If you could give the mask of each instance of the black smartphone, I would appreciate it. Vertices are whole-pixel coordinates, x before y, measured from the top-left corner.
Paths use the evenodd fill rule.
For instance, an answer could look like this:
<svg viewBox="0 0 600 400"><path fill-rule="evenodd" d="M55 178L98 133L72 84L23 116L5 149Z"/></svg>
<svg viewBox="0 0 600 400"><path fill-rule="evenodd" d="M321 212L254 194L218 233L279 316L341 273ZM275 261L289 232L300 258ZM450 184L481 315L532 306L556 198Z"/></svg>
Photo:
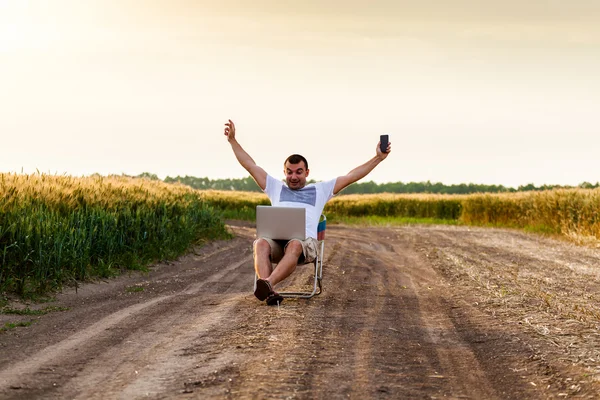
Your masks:
<svg viewBox="0 0 600 400"><path fill-rule="evenodd" d="M384 135L380 135L380 148L383 153L386 153L389 141L389 135L385 134Z"/></svg>

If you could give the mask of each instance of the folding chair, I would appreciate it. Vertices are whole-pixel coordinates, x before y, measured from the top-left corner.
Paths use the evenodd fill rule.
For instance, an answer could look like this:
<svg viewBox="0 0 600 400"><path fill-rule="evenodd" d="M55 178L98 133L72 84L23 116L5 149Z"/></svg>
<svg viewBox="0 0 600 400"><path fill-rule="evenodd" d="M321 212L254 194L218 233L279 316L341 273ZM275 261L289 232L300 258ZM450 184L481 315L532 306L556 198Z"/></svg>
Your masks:
<svg viewBox="0 0 600 400"><path fill-rule="evenodd" d="M326 216L322 213L317 230L317 238L319 245L317 256L312 264L314 265L314 277L312 291L278 292L283 298L299 298L308 299L313 297L313 296L321 294L322 290L323 257L324 255L324 245L326 225ZM258 276L255 272L254 277L254 290L256 290L256 283Z"/></svg>

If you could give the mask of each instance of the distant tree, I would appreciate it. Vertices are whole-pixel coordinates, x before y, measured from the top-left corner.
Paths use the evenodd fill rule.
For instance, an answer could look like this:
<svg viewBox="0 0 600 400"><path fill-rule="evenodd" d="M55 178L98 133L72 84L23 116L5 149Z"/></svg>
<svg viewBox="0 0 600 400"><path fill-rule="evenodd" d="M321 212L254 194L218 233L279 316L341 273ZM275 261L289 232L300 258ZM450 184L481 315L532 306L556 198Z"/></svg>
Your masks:
<svg viewBox="0 0 600 400"><path fill-rule="evenodd" d="M256 183L250 176L240 179L222 179L212 180L206 177L200 178L190 176L180 177L182 176L172 177L167 176L164 181L168 183L178 182L182 184L187 185L195 189L202 190L210 190L208 189L218 190L249 191L260 192L261 190Z"/></svg>
<svg viewBox="0 0 600 400"><path fill-rule="evenodd" d="M517 190L520 191L531 191L538 190L535 186L534 184L530 183L524 186L522 185L519 186Z"/></svg>
<svg viewBox="0 0 600 400"><path fill-rule="evenodd" d="M151 180L160 180L158 176L155 174L153 174L148 172L144 172L138 175L137 174L137 178L143 178Z"/></svg>
<svg viewBox="0 0 600 400"><path fill-rule="evenodd" d="M598 183L595 184L597 185L594 185L586 181L587 182L583 182L577 186L580 188L587 189L593 189L598 187Z"/></svg>
<svg viewBox="0 0 600 400"><path fill-rule="evenodd" d="M393 182L378 184L372 181L355 183L349 186L342 191L341 195L356 194L393 193L418 193L451 194L490 193L551 190L558 188L571 188L571 186L551 185L543 185L538 187L531 183L514 188L501 185L491 185L468 183L446 185L440 182L433 183L429 181L421 182ZM163 180L168 183L179 182L200 190L214 189L219 190L262 192L251 176L239 179L220 179L212 180L206 177L201 178L190 176L167 177ZM580 188L592 189L600 187L600 183L592 184L586 181L576 186ZM159 179L156 175L145 172L137 177L152 179ZM306 183L315 183L313 179Z"/></svg>

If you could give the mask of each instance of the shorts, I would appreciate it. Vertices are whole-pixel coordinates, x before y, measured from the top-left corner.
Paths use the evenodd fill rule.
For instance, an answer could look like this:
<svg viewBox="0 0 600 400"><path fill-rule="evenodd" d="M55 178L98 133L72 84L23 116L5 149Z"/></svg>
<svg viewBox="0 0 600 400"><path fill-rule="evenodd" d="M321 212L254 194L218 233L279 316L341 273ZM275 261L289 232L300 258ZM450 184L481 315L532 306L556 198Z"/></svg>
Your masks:
<svg viewBox="0 0 600 400"><path fill-rule="evenodd" d="M278 263L283 257L287 244L293 240L295 240L301 243L303 251L298 260L298 265L313 263L317 257L318 251L318 241L314 238L310 237L304 240L295 239L287 240L275 240L268 238L262 238L269 243L271 250L271 261L274 263Z"/></svg>

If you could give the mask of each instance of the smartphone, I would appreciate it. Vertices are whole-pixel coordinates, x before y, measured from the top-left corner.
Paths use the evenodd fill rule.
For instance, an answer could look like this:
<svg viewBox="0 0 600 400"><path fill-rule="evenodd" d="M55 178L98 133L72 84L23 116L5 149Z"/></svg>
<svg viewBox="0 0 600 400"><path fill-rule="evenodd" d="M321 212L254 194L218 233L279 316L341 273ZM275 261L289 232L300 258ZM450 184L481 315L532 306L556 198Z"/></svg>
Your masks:
<svg viewBox="0 0 600 400"><path fill-rule="evenodd" d="M383 134L385 135L380 135L380 148L383 153L386 153L389 141L389 135L387 134Z"/></svg>

